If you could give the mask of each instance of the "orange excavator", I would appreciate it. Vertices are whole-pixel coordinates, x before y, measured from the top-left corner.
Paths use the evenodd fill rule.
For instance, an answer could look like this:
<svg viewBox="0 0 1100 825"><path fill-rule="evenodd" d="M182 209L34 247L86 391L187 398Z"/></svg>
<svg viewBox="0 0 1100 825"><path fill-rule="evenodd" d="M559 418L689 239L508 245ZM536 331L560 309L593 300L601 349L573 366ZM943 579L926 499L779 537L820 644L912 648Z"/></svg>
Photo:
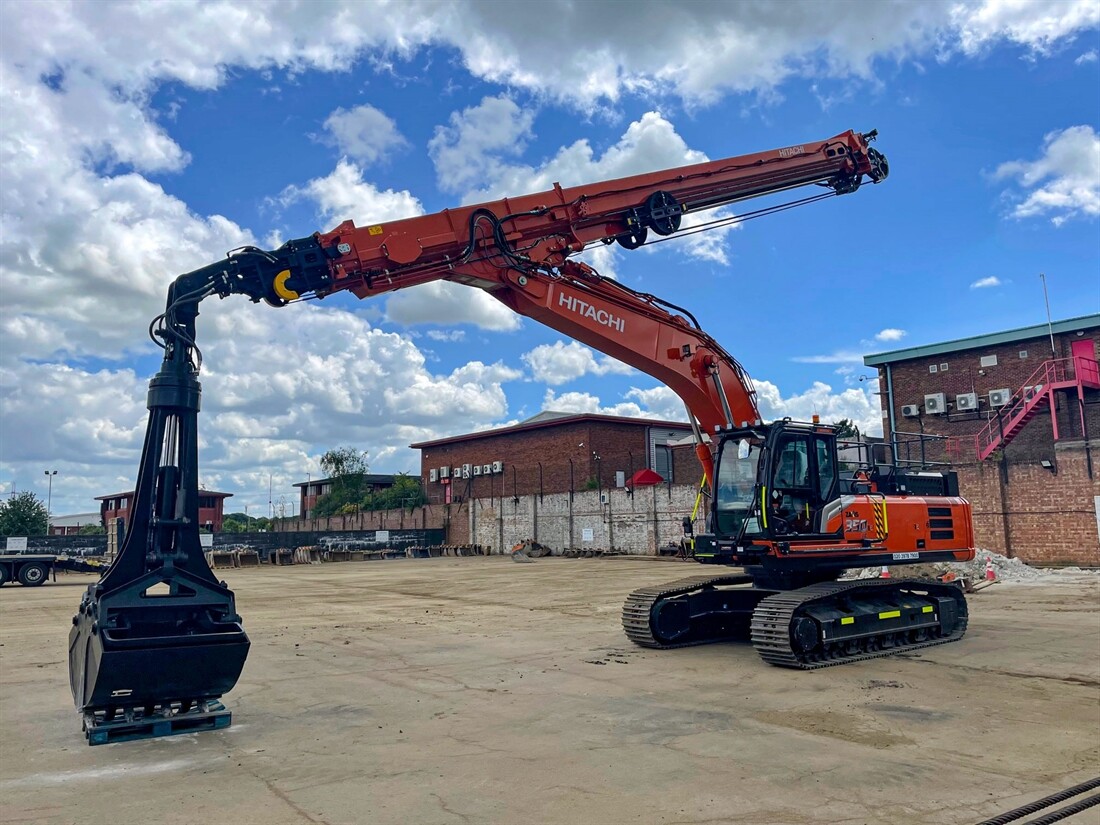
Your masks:
<svg viewBox="0 0 1100 825"><path fill-rule="evenodd" d="M748 373L685 309L602 276L576 257L592 245L617 243L625 249L730 222L731 217L697 220L703 210L802 187L816 187L815 194L737 217L741 219L856 191L867 180L877 184L888 177L887 159L870 145L876 134L849 131L824 140L581 186L568 187L359 227L350 222L267 251L250 246L175 279L164 311L149 328L165 355L150 385L148 426L128 533L112 566L84 595L71 630L69 661L72 693L92 742L229 724L217 699L235 685L250 647L231 592L214 577L201 552L197 517L199 373L196 321L201 300L238 294L278 307L343 291L365 298L442 279L480 288L515 311L649 374L675 390L687 407L710 496L706 529L694 538L696 561L743 568L743 573L695 578L630 594L623 609L624 631L636 644L664 648L747 636L768 663L798 668L815 668L958 639L966 629L967 608L958 587L918 580L836 581L845 568L970 559L974 553L970 510L952 473L911 472L897 464L862 463L857 473L842 472L835 431L819 423L763 422Z"/></svg>

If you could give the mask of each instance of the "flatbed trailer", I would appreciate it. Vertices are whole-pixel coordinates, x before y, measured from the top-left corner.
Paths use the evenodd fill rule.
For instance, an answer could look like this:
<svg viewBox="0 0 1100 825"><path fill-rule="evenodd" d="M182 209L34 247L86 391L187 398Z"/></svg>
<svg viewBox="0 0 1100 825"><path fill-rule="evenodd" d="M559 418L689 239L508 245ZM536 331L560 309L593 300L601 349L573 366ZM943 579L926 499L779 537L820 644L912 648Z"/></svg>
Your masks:
<svg viewBox="0 0 1100 825"><path fill-rule="evenodd" d="M107 563L62 555L40 554L0 554L0 586L16 581L25 586L39 586L51 577L56 581L56 571L61 570L73 572L89 572L100 573L107 569Z"/></svg>

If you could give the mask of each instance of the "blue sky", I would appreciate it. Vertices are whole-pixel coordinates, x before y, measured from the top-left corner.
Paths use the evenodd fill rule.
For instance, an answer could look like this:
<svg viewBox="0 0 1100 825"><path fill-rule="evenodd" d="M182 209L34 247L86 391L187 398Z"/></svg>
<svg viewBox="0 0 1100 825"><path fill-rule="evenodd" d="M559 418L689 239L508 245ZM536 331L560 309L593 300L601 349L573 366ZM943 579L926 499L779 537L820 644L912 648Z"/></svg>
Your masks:
<svg viewBox="0 0 1100 825"><path fill-rule="evenodd" d="M409 3L4 4L0 11L3 200L0 253L0 491L45 489L44 469L54 469L53 512L93 511L95 496L131 487L144 429L145 384L159 362L144 332L173 277L245 243L273 246L353 218L360 225L543 188L549 179L569 185L826 138L847 129L880 130L877 145L892 163L889 180L851 195L646 250L610 252L593 261L609 276L688 308L753 374L765 416L853 418L872 431L882 420L862 354L1042 322L1046 318L1039 272L1046 274L1056 320L1100 309L1100 11L1095 2L789 3L770 6L640 3L626 22L612 4ZM234 509L266 510L269 476L278 502L331 446L358 445L379 473L418 469L410 442L511 423L547 408L682 418L682 404L656 382L509 313L478 292L434 285L366 303L344 296L276 311L239 300L203 304L199 335L205 357L201 468L205 485L235 494ZM558 36L532 38L552 12Z"/></svg>

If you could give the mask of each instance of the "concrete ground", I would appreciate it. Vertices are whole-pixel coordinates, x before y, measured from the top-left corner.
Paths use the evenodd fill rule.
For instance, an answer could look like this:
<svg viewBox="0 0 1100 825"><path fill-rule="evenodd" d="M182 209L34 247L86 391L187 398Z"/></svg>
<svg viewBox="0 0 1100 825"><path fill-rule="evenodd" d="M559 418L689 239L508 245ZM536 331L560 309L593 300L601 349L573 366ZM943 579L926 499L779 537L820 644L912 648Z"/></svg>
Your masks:
<svg viewBox="0 0 1100 825"><path fill-rule="evenodd" d="M222 823L272 825L287 823L758 823L971 823L1100 774L1100 578L1085 573L1042 584L999 584L971 597L971 629L963 641L906 655L806 673L769 668L748 646L725 645L660 652L631 647L619 627L619 609L628 590L705 571L680 561L543 559L522 566L502 557L371 562L224 571L254 643L242 679L225 700L235 719L229 730L87 747L69 695L65 649L69 620L90 577L70 575L36 589L5 586L0 599L0 823ZM1096 823L1095 809L1071 821Z"/></svg>

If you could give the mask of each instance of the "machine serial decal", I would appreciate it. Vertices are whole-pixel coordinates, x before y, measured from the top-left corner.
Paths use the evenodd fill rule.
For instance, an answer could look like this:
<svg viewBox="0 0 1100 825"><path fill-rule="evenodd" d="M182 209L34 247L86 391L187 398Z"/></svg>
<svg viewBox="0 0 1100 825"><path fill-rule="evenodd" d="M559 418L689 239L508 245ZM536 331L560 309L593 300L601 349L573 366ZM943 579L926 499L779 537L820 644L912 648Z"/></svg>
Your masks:
<svg viewBox="0 0 1100 825"><path fill-rule="evenodd" d="M594 306L580 299L567 295L563 292L559 294L559 306L564 306L569 310L609 328L614 329L621 333L625 332L625 321L602 309L597 310Z"/></svg>
<svg viewBox="0 0 1100 825"><path fill-rule="evenodd" d="M897 561L904 560L915 560L919 558L919 553L915 552L903 552L899 553L893 553L892 556L893 560Z"/></svg>

